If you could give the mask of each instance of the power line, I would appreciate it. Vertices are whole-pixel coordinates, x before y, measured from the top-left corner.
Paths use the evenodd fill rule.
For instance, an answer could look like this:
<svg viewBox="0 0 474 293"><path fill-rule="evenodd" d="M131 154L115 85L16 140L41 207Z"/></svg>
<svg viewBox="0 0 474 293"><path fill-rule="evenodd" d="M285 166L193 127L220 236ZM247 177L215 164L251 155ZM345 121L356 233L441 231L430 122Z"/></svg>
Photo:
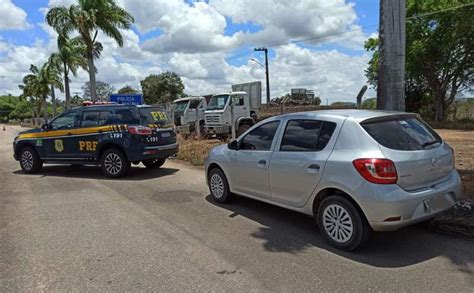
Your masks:
<svg viewBox="0 0 474 293"><path fill-rule="evenodd" d="M474 3L468 3L470 4L465 4L452 7L440 10L434 11L412 16L406 18L406 20L409 20L418 18L435 14L441 13L447 11L455 10L461 8L470 6L474 5Z"/></svg>
<svg viewBox="0 0 474 293"><path fill-rule="evenodd" d="M265 46L269 48L273 48L291 44L296 44L298 43L322 39L334 36L341 35L361 30L369 28L377 27L379 24L373 24L368 26L358 27L353 29L326 34L297 40L274 44ZM468 3L470 4L465 4L452 7L431 12L429 12L413 16L407 17L406 20L410 20L440 13L466 7L473 6L474 3ZM253 50L247 50L237 55L235 55L227 59L233 60L248 54Z"/></svg>

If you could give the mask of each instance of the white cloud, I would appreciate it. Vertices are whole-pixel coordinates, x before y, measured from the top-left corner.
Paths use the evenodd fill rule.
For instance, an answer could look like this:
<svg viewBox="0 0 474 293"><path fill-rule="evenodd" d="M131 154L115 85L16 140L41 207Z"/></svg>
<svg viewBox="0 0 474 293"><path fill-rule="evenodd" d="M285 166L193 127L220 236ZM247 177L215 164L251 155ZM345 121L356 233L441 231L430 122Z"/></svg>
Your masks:
<svg viewBox="0 0 474 293"><path fill-rule="evenodd" d="M356 17L352 5L339 0L326 2L314 0L314 5L305 0L286 2L262 0L252 2L211 0L210 4L197 2L190 5L180 0L144 0L140 1L120 0L121 4L135 16L137 27L141 33L161 29L162 35L143 44L138 34L131 30L122 31L125 45L121 48L111 39L99 33L98 40L104 44L104 50L96 65L98 70L97 79L110 83L117 89L127 84L140 89L139 82L149 74L158 74L169 69L182 76L186 93L200 95L230 90L230 84L259 80L265 85L265 71L256 63L245 61L249 56L243 56L237 66L226 61L229 49L247 42L285 42L289 40L346 29L359 29L354 24ZM303 87L314 90L325 101L353 101L360 88L366 81L363 71L366 67L370 56L362 51L355 56L342 53L336 50L322 50L319 41L307 48L292 44L274 48L275 57L270 58L270 80L272 97L284 95L292 88ZM41 65L56 48L56 33L44 23L39 23L48 36L45 41L26 46L16 47L0 38L0 76L7 76L1 80L0 93L7 91L19 93L17 86L32 64ZM230 36L223 35L227 25L226 17L231 17L233 22L253 22L263 29L256 33L240 31ZM343 42L350 47L360 46L364 39L363 33L334 36L323 42ZM81 88L88 79L88 73L80 69L77 77L72 77L71 93L82 92ZM69 5L72 0L50 0L49 5ZM295 15L294 19L281 19L291 13ZM310 25L301 19L309 17ZM262 12L261 17L254 10ZM323 16L319 10L326 11Z"/></svg>
<svg viewBox="0 0 474 293"><path fill-rule="evenodd" d="M27 21L27 13L22 9L17 6L9 0L0 0L0 30L22 30L30 28L31 26Z"/></svg>

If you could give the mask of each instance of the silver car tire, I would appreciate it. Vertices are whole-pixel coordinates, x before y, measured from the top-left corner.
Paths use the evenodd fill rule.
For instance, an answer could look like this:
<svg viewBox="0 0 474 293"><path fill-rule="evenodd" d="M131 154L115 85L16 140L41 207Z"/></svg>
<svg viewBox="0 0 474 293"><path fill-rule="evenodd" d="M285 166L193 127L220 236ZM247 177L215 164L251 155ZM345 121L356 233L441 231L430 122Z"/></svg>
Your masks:
<svg viewBox="0 0 474 293"><path fill-rule="evenodd" d="M230 201L231 195L228 182L226 177L222 170L218 168L213 168L215 169L210 170L208 176L209 189L213 200L219 203L226 203Z"/></svg>
<svg viewBox="0 0 474 293"><path fill-rule="evenodd" d="M317 220L319 228L321 234L328 243L337 248L343 250L351 251L361 247L366 243L370 235L371 230L365 218L354 205L350 200L338 195L331 195L324 199L321 203L318 210Z"/></svg>

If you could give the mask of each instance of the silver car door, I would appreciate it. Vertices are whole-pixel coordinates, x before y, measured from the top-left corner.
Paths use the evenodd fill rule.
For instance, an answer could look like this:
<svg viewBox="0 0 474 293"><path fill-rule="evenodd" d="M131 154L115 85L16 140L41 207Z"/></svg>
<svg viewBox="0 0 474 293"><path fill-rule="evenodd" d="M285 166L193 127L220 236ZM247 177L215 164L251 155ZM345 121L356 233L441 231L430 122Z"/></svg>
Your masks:
<svg viewBox="0 0 474 293"><path fill-rule="evenodd" d="M334 145L334 140L329 144L337 125L335 122L324 121L305 118L303 119L296 119L288 121L282 137L281 142L275 150L272 157L269 169L269 180L271 191L271 197L274 201L295 207L302 207L310 196L321 179L324 167Z"/></svg>
<svg viewBox="0 0 474 293"><path fill-rule="evenodd" d="M260 125L253 129L241 139L239 141L239 150L233 151L230 172L232 178L232 190L235 192L263 198L270 198L270 193L268 179L268 169L270 162L272 146L280 121L273 121Z"/></svg>

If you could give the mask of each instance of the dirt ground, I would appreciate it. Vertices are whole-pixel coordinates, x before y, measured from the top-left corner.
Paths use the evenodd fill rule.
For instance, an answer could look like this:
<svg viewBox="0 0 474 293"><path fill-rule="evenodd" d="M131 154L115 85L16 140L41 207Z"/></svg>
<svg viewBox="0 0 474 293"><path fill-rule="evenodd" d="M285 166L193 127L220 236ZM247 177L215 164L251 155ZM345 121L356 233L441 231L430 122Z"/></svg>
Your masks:
<svg viewBox="0 0 474 293"><path fill-rule="evenodd" d="M456 167L461 175L463 188L463 198L471 200L469 201L474 202L474 131L470 130L458 130L438 129L436 130L449 145L454 149L455 153Z"/></svg>

